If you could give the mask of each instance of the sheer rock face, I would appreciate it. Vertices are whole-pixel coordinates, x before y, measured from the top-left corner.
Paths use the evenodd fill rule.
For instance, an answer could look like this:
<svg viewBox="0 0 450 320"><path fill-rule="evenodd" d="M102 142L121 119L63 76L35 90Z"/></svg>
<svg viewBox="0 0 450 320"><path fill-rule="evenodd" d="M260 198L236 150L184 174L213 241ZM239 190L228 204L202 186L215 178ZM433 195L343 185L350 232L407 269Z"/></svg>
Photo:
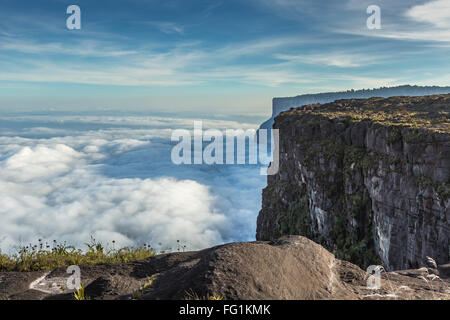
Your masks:
<svg viewBox="0 0 450 320"><path fill-rule="evenodd" d="M268 240L289 234L304 235L323 245L336 254L338 258L353 262L364 268L372 264L382 263L389 270L416 268L422 266L428 255L441 264L449 262L450 212L449 185L450 169L450 94L420 97L404 97L342 100L323 105L311 105L281 113L275 120L274 128L280 129L280 172L268 178L268 186L263 192L263 205L257 222L257 240Z"/></svg>

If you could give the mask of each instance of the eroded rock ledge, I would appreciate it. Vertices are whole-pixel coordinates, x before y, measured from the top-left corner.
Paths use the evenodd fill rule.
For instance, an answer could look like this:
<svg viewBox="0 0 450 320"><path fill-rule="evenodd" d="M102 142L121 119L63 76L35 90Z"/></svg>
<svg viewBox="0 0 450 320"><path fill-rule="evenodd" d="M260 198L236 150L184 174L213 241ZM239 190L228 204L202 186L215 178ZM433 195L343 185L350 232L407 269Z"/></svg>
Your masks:
<svg viewBox="0 0 450 320"><path fill-rule="evenodd" d="M364 268L372 264L382 263L389 271L421 267L427 255L432 257L442 264L449 262L450 212L450 124L449 120L450 104L450 94L419 97L401 97L342 100L322 105L311 105L283 112L275 120L274 128L280 129L280 172L268 178L268 186L263 192L263 205L257 222L257 240L268 240L289 234L303 235L323 245L339 258L353 262Z"/></svg>
<svg viewBox="0 0 450 320"><path fill-rule="evenodd" d="M269 242L232 243L196 252L173 253L156 256L139 262L117 265L81 266L81 280L85 287L86 299L190 299L194 295L201 299L211 296L242 300L277 299L450 299L449 265L381 274L381 288L375 290L367 287L368 274L355 265L338 259L321 246L306 238L299 236L292 236ZM61 268L48 272L19 273L15 272L0 272L0 299L73 299L73 293L62 286L68 276L65 269ZM152 280L151 284L144 290L140 289Z"/></svg>

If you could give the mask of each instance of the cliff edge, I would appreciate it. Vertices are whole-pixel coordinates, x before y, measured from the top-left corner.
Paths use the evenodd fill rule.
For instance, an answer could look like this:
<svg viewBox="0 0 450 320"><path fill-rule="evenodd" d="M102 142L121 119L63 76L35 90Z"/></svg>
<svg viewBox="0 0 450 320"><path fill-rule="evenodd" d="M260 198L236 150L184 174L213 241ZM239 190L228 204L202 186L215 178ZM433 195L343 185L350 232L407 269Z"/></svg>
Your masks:
<svg viewBox="0 0 450 320"><path fill-rule="evenodd" d="M450 94L419 97L399 97L343 100L321 105L311 105L281 113L275 120L274 127L280 130L280 170L278 174L268 177L268 186L263 192L263 205L257 221L257 240L269 240L290 234L303 235L323 245L341 259L350 261L364 268L372 264L382 263L387 270L407 269L420 267L428 255L441 264L449 263L450 240L450 120Z"/></svg>
<svg viewBox="0 0 450 320"><path fill-rule="evenodd" d="M311 104L322 103L329 103L337 100L346 99L365 99L375 97L383 97L385 98L393 96L417 96L443 94L450 94L450 87L426 86L420 86L402 85L404 86L389 87L359 90L350 90L339 92L331 92L315 94L306 94L293 97L274 98L272 104L272 116L259 127L262 129L271 129L274 122L274 118L282 112L288 110L293 107L298 107Z"/></svg>

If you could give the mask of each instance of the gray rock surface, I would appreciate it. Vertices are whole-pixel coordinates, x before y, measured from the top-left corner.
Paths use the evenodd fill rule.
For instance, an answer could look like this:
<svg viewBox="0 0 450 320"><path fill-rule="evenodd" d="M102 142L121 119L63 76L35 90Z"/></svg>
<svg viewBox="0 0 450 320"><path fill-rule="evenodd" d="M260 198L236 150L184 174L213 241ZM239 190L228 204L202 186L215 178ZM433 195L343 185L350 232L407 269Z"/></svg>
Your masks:
<svg viewBox="0 0 450 320"><path fill-rule="evenodd" d="M173 253L161 255L137 262L119 265L81 266L81 274L87 299L204 299L221 296L225 299L254 300L277 299L395 299L450 299L449 280L443 277L436 278L431 277L427 270L409 270L396 273L381 273L380 288L372 290L366 286L370 275L351 263L337 259L323 247L306 238L299 236L292 236L269 242L232 243L196 252ZM57 293L41 289L54 287L54 283L67 276L64 267L47 273L19 273L6 272L0 273L0 292L4 299L73 299L73 293L68 291ZM31 289L29 285L37 280L35 289Z"/></svg>

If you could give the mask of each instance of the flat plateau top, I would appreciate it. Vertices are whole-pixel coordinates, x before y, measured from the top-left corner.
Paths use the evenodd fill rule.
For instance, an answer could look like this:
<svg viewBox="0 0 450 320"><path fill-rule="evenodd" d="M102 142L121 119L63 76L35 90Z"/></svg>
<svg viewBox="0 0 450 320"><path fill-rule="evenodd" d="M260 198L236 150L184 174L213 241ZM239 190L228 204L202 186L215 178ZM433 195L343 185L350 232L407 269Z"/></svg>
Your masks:
<svg viewBox="0 0 450 320"><path fill-rule="evenodd" d="M357 121L370 120L383 125L392 126L403 126L417 128L422 128L436 132L450 134L450 94L444 95L435 95L415 97L401 97L357 99L338 100L334 102L325 104L314 104L286 111L281 115L299 116L308 114L315 115L321 115L331 119L336 118L348 118L352 121Z"/></svg>

